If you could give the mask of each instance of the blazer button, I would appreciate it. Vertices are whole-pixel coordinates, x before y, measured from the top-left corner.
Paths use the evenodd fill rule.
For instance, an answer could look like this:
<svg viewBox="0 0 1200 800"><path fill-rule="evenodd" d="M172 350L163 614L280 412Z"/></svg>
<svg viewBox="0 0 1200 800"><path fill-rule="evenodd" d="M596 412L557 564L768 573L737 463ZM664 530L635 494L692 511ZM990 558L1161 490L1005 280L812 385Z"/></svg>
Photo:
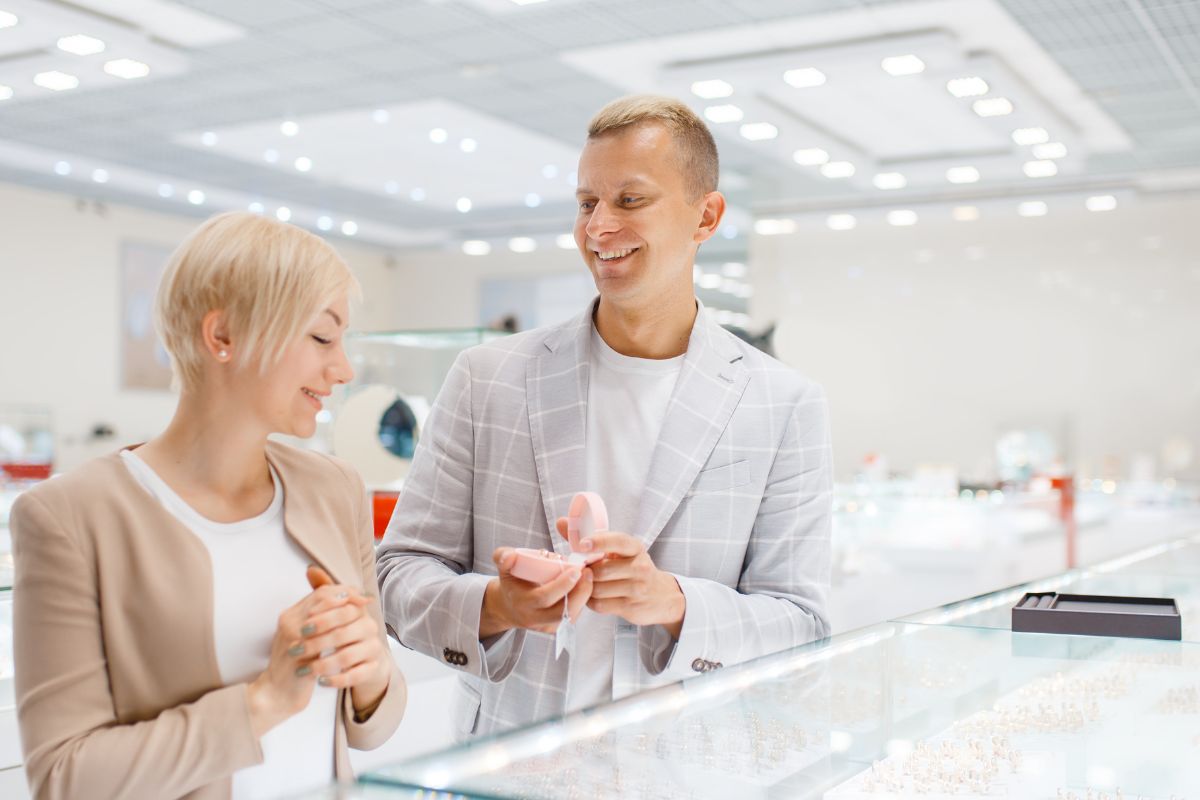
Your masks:
<svg viewBox="0 0 1200 800"><path fill-rule="evenodd" d="M692 662L691 667L695 672L700 673L704 672L707 662L700 658L697 658Z"/></svg>
<svg viewBox="0 0 1200 800"><path fill-rule="evenodd" d="M723 668L723 663L719 662L716 662L711 666L715 669Z"/></svg>

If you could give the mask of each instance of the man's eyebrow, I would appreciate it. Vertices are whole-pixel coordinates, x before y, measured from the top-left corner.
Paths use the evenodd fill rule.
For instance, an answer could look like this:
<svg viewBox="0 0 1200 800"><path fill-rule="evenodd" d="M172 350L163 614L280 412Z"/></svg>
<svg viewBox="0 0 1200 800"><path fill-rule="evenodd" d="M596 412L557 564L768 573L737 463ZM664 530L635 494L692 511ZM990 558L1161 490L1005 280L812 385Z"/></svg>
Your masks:
<svg viewBox="0 0 1200 800"><path fill-rule="evenodd" d="M632 187L642 186L650 182L644 178L635 178L627 181L620 185L617 189L618 193L626 190ZM576 196L596 194L589 187L581 186L576 189Z"/></svg>
<svg viewBox="0 0 1200 800"><path fill-rule="evenodd" d="M327 308L325 312L332 316L336 323L339 327L342 325L342 321L338 314L332 310Z"/></svg>

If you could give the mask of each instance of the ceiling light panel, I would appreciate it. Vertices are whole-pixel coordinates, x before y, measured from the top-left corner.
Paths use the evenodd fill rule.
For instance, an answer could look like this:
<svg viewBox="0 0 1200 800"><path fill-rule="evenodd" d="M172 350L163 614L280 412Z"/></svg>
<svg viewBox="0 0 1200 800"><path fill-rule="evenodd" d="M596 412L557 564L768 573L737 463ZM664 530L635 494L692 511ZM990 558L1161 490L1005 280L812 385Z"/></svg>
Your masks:
<svg viewBox="0 0 1200 800"><path fill-rule="evenodd" d="M439 210L473 215L484 208L529 208L529 196L537 196L537 205L573 200L574 190L567 170L545 170L546 164L574 164L578 157L577 147L456 103L438 99L385 107L374 104L360 108L285 120L295 124L293 137L285 135L278 118L226 128L209 129L218 137L215 146L204 147L202 130L178 136L178 142L249 163L384 197L391 203L416 203L413 193L419 190L420 202ZM422 120L424 125L382 125L375 121L383 109L391 120ZM263 160L266 151L276 155L273 164ZM458 201L468 193L469 205Z"/></svg>

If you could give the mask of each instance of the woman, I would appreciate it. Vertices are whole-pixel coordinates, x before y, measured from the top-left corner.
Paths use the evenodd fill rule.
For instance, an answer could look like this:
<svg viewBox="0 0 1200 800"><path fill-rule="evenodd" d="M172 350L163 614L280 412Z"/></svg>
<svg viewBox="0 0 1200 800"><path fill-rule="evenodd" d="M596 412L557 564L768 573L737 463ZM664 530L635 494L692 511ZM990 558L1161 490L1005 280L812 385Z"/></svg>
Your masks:
<svg viewBox="0 0 1200 800"><path fill-rule="evenodd" d="M356 282L347 266L324 241L297 228L242 212L207 220L172 256L156 298L156 323L181 391L176 413L166 430L148 442L96 460L23 494L10 513L15 555L14 622L18 715L29 785L37 798L251 798L285 796L351 776L347 746L368 750L386 741L400 722L406 699L405 684L389 655L375 591L372 524L364 486L354 470L336 459L268 441L271 432L310 437L324 397L353 376L341 343Z"/></svg>

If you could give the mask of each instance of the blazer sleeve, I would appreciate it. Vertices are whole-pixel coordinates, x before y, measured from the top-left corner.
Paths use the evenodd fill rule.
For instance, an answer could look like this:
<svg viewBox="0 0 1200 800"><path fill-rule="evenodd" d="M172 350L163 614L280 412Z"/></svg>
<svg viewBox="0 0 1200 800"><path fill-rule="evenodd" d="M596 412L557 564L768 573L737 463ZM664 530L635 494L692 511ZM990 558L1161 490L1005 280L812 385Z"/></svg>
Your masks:
<svg viewBox="0 0 1200 800"><path fill-rule="evenodd" d="M406 682L399 668L390 657L384 620L378 599L374 597L374 602L367 607L370 614L376 621L385 653L389 653L391 676L385 693L377 705L364 717L357 715L353 707L351 691L343 691L341 710L346 728L348 746L360 750L371 750L385 743L397 729L404 715L407 699ZM372 513L365 485L357 472L348 466L340 465L347 478L351 495L357 498L355 518L355 544L360 566L364 590L369 593L376 588L376 561Z"/></svg>
<svg viewBox="0 0 1200 800"><path fill-rule="evenodd" d="M472 572L475 556L473 519L474 439L469 350L459 354L432 408L379 553L377 575L388 627L402 644L475 677L497 683L509 675L521 655L526 631L513 629L482 644L478 637L484 592L491 577Z"/></svg>
<svg viewBox="0 0 1200 800"><path fill-rule="evenodd" d="M695 674L695 660L728 666L830 635L827 605L830 584L832 509L832 462L828 405L823 389L813 383L790 410L789 417L766 482L763 496L750 536L737 588L711 580L675 575L686 602L685 618L678 643L660 625L639 627L639 653L644 666L651 674L682 678Z"/></svg>
<svg viewBox="0 0 1200 800"><path fill-rule="evenodd" d="M13 594L17 711L28 782L35 798L119 798L178 797L262 761L262 751L252 728L245 683L212 690L195 701L164 710L153 719L130 724L118 724L110 691L94 565L42 497L36 492L22 495L13 507L10 521L17 569Z"/></svg>

